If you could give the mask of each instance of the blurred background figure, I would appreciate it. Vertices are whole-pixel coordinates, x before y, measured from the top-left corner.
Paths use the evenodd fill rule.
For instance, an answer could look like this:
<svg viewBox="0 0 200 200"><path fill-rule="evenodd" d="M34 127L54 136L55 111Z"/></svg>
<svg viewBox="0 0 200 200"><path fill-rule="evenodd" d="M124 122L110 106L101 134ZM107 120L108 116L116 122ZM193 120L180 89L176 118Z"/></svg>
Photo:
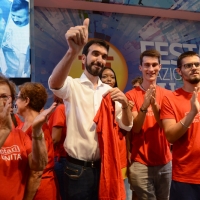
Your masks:
<svg viewBox="0 0 200 200"><path fill-rule="evenodd" d="M20 115L24 118L24 123L17 127L24 131L30 138L32 141L32 124L34 120L39 114L44 107L47 100L47 94L46 90L43 85L39 83L35 83L27 82L20 86L19 87L19 92L16 98L17 112ZM48 125L45 123L42 127L45 139L48 156L48 162L43 172L35 177L35 173L33 171L29 180L31 182L30 185L35 188L35 191L32 191L32 193L36 192L35 193L34 199L39 199L44 200L42 199L54 200L61 199L57 187L57 183L56 176L54 170L54 154L53 143Z"/></svg>
<svg viewBox="0 0 200 200"><path fill-rule="evenodd" d="M63 200L67 199L66 198L65 189L65 183L64 174L66 159L67 154L64 148L63 144L66 137L66 124L65 105L63 104L63 100L55 95L53 97L55 102L57 103L56 109L54 111L50 116L48 122L53 142L54 148L54 159L55 165L54 167L58 181L60 194L62 199Z"/></svg>
<svg viewBox="0 0 200 200"><path fill-rule="evenodd" d="M139 76L139 77L134 78L131 82L132 84L133 89L134 87L139 86L142 84L143 78Z"/></svg>
<svg viewBox="0 0 200 200"><path fill-rule="evenodd" d="M30 3L25 0L14 0L11 9L10 13L10 17L8 21L4 35L2 44L2 48L6 63L6 71L5 73L6 77L22 77L23 75L24 69L26 62L26 55L28 51L29 47L29 4Z"/></svg>
<svg viewBox="0 0 200 200"><path fill-rule="evenodd" d="M126 131L119 129L120 131L118 137L119 138L118 143L120 151L120 161L122 172L122 176L125 181L126 195L126 199L129 200L131 199L131 195L129 187L130 187L127 181L127 154L126 145L126 141L125 137ZM109 67L104 67L99 75L100 78L102 82L111 86L112 87L118 87L116 75L113 69Z"/></svg>

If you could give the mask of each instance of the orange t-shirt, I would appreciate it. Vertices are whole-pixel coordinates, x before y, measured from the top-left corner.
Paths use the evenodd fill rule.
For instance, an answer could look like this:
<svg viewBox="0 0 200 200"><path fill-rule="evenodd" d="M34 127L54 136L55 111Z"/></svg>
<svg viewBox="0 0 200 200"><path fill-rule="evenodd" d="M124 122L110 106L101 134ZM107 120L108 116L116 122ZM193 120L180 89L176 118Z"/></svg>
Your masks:
<svg viewBox="0 0 200 200"><path fill-rule="evenodd" d="M200 184L200 161L199 157L200 153L200 111L195 117L192 123L185 134L175 142L173 144L173 149L172 153L173 157L172 164L172 179L176 181L195 184ZM181 87L175 91L164 97L161 109L161 119L175 119L177 123L188 114L191 108L190 100L192 96L192 93L185 92ZM198 95L198 99L200 103L200 95Z"/></svg>
<svg viewBox="0 0 200 200"><path fill-rule="evenodd" d="M48 153L48 162L43 172L42 177L39 188L38 189L34 198L34 199L38 200L42 200L46 199L51 200L60 199L60 198L57 187L57 181L56 176L54 170L54 155L53 142L50 133L48 125L45 123L42 127L42 129L44 133L45 140ZM29 127L26 131L25 133L32 139L32 127Z"/></svg>
<svg viewBox="0 0 200 200"><path fill-rule="evenodd" d="M131 158L134 161L139 162L145 165L150 166L154 166L163 165L167 163L171 160L171 154L168 141L167 141L163 131L158 124L154 116L154 114L151 105L148 108L143 125L140 131L140 133L134 133L134 126L133 124L132 133L132 142L131 140L132 145ZM126 93L127 98L135 103L133 110L134 111L140 112L140 109L144 101L144 97L145 93L140 87L137 87L133 89ZM158 86L156 86L156 102L160 105L165 94L169 92L169 91L165 89Z"/></svg>
<svg viewBox="0 0 200 200"><path fill-rule="evenodd" d="M7 138L5 142L1 148L0 151L1 156L0 161L1 170L0 171L0 199L5 200L10 199L14 199L18 200L23 199L25 188L27 181L27 176L29 173L30 168L29 167L28 160L28 156L31 152L32 147L32 143L30 139L25 133L18 129L13 129Z"/></svg>
<svg viewBox="0 0 200 200"><path fill-rule="evenodd" d="M55 149L54 150L54 156L62 157L66 157L67 154L64 148L63 144L66 137L66 121L65 108L64 104L60 104L60 106L59 104L51 115L50 115L48 123L49 124L50 132L51 134L52 132L52 128L56 126L62 127L62 134L60 142L57 144Z"/></svg>
<svg viewBox="0 0 200 200"><path fill-rule="evenodd" d="M120 200L125 199L125 190L121 170L120 156L118 143L119 141L118 132L119 134L118 125L115 119L115 103L111 101L110 95L108 94L103 98L99 109L93 121L98 125L96 129L98 134L98 139L101 157L101 171L100 175L99 194L99 199L111 199Z"/></svg>

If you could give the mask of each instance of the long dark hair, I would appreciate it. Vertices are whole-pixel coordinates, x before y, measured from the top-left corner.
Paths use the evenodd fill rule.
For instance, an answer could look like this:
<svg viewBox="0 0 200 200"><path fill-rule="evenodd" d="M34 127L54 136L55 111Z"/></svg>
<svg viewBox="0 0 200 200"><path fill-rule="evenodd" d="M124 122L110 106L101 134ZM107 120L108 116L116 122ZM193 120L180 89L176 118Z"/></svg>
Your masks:
<svg viewBox="0 0 200 200"><path fill-rule="evenodd" d="M99 75L99 78L102 79L102 75L104 71L104 70L108 69L112 71L114 74L115 79L115 83L114 87L118 87L117 81L116 74L112 68L110 67L104 67L101 71Z"/></svg>

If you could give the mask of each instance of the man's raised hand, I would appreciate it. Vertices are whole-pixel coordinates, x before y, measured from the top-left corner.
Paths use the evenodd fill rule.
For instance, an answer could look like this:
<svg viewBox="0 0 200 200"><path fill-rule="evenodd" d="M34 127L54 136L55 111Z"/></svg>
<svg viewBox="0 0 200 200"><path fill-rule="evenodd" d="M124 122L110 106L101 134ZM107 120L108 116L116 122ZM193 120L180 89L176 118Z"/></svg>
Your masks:
<svg viewBox="0 0 200 200"><path fill-rule="evenodd" d="M88 32L89 22L89 18L86 18L83 23L83 25L79 26L71 27L67 32L65 35L67 41L69 46L69 50L76 53L79 53L80 51L87 42L88 40Z"/></svg>

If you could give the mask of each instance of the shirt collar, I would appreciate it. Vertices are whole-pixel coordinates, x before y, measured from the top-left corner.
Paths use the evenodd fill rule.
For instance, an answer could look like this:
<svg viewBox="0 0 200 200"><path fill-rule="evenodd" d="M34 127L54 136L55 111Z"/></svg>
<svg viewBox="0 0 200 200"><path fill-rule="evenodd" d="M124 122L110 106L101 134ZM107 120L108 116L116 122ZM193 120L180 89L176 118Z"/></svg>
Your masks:
<svg viewBox="0 0 200 200"><path fill-rule="evenodd" d="M83 72L80 78L80 82L82 83L87 82L91 83L91 82ZM98 87L104 84L102 82L100 79L100 78L98 78Z"/></svg>

